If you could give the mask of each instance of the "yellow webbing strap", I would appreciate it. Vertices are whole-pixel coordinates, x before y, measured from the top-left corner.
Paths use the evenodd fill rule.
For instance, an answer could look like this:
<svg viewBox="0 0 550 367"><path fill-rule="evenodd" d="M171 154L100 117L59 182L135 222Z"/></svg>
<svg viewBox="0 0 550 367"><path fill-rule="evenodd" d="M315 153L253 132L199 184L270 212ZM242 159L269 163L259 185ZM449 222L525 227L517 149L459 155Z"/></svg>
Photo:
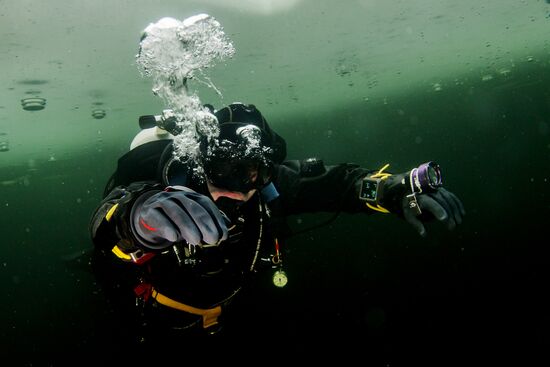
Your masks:
<svg viewBox="0 0 550 367"><path fill-rule="evenodd" d="M132 260L132 257L121 250L118 246L119 245L115 245L112 249L111 251L119 258L123 260L130 261Z"/></svg>
<svg viewBox="0 0 550 367"><path fill-rule="evenodd" d="M105 219L109 222L112 216L116 210L118 206L118 202L117 204L113 205L109 210L105 216Z"/></svg>
<svg viewBox="0 0 550 367"><path fill-rule="evenodd" d="M372 178L379 178L380 180L384 180L391 176L390 172L389 174L383 171L388 168L390 164L386 164L376 173L370 176ZM375 206L367 202L366 205L369 209L380 212L385 213L390 213L390 211L383 207L378 204Z"/></svg>
<svg viewBox="0 0 550 367"><path fill-rule="evenodd" d="M154 299L161 304L175 309L193 314L202 316L203 322L203 328L207 328L214 325L218 324L218 317L220 316L222 309L220 305L210 309L202 309L187 305L167 297L159 293L153 288L151 294Z"/></svg>
<svg viewBox="0 0 550 367"><path fill-rule="evenodd" d="M385 169L389 167L389 164L387 164L381 168L377 173L371 176L371 178L376 178L387 179L392 174L383 172Z"/></svg>
<svg viewBox="0 0 550 367"><path fill-rule="evenodd" d="M115 245L111 250L117 257L121 259L126 261L130 261L132 260L131 256L122 251L118 246L119 245ZM105 220L109 221L116 210L118 206L118 203L111 207L105 216Z"/></svg>
<svg viewBox="0 0 550 367"><path fill-rule="evenodd" d="M391 212L378 204L377 205L376 207L368 203L366 203L366 206L371 209L379 212L386 213L386 214Z"/></svg>

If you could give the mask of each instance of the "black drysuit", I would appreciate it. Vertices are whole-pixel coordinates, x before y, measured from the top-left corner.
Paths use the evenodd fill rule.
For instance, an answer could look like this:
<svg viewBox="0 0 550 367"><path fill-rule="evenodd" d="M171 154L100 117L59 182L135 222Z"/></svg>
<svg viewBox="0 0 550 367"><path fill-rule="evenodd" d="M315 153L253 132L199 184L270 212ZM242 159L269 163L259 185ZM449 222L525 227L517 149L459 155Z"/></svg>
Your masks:
<svg viewBox="0 0 550 367"><path fill-rule="evenodd" d="M221 306L223 315L230 307L231 300L254 275L277 268L272 260L277 251L275 238L284 249L284 239L289 233L284 219L292 214L319 212L359 212L372 213L358 197L360 179L371 172L352 164L325 166L322 161L315 159L285 161L274 166L272 182L279 196L267 196L258 191L249 201L242 203L222 197L215 204L231 219L229 238L218 246L201 249L179 244L157 251L143 247L131 231L129 214L133 202L141 195L152 190L162 191L168 186L186 186L210 198L206 184L188 168L172 158L170 139L147 143L132 150L119 159L117 170L106 187L105 196L93 215L90 225L90 232L97 251L94 260L95 271L106 292L119 307L127 307L126 312L139 324L147 324L149 329L162 328L203 330L204 318L199 315L186 312L159 303L151 295L151 288L172 300L203 310Z"/></svg>

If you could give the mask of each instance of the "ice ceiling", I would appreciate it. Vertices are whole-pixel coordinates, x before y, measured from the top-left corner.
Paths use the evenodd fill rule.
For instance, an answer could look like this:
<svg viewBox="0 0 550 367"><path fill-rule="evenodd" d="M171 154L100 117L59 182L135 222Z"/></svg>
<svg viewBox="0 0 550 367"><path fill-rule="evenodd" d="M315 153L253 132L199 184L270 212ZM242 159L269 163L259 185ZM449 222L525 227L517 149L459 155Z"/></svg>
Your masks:
<svg viewBox="0 0 550 367"><path fill-rule="evenodd" d="M0 0L0 168L18 165L41 159L68 159L86 147L90 148L99 141L104 145L128 144L138 130L137 116L158 113L163 109L161 101L151 93L151 81L140 76L135 63L141 31L149 24L167 16L181 19L204 12L213 16L221 23L236 48L234 57L210 70L209 76L223 95L223 100L210 88L202 84L193 84L202 100L218 106L235 101L251 102L261 106L264 113L284 121L283 117L349 103L377 103L395 95L442 90L466 77L487 80L504 77L528 62L549 62L550 4L543 0L384 1L380 0L244 0L172 0L76 1ZM30 104L22 106L24 98Z"/></svg>

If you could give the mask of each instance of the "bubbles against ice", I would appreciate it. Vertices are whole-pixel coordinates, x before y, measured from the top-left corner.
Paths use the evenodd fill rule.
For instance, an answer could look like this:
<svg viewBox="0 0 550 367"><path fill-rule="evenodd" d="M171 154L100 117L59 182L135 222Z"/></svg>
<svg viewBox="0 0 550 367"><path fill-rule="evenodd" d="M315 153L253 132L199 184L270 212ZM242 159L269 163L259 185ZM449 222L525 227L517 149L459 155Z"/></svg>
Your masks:
<svg viewBox="0 0 550 367"><path fill-rule="evenodd" d="M204 69L211 67L217 61L232 57L235 51L233 45L224 32L219 22L208 14L199 14L180 21L170 17L161 18L158 22L149 24L144 30L141 38L139 52L136 56L137 65L141 75L152 78L153 84L152 90L154 94L160 97L168 108L174 111L182 133L174 138L175 156L184 161L197 159L199 152L199 140L201 136L205 136L209 139L217 136L219 132L216 119L203 105L197 95L189 92L187 82L192 79L199 80L198 75L202 75ZM215 88L207 77L203 82Z"/></svg>
<svg viewBox="0 0 550 367"><path fill-rule="evenodd" d="M153 79L153 92L165 101L168 107L176 111L181 111L186 104L188 95L187 81L203 70L212 66L216 62L233 56L235 51L231 42L225 34L219 22L207 14L199 14L181 21L168 17L160 19L157 23L150 23L143 32L138 53L136 59L140 73Z"/></svg>

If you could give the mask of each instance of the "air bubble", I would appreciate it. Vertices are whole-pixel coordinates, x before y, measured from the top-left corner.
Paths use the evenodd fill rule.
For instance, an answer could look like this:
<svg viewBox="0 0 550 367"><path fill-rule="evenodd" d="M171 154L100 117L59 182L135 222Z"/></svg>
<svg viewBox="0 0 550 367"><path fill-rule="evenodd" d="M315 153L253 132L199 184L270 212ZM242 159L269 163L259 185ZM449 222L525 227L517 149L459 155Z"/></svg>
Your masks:
<svg viewBox="0 0 550 367"><path fill-rule="evenodd" d="M149 24L144 31L141 39L139 52L136 59L140 73L144 76L150 77L153 83L152 90L154 94L162 99L168 109L173 111L177 119L177 124L181 131L174 139L174 153L177 158L183 161L196 160L199 154L199 140L205 137L209 139L216 137L219 132L216 119L204 105L196 94L188 92L188 80L197 81L212 88L220 95L219 91L205 74L204 70L210 68L217 62L232 57L235 52L234 46L224 32L220 23L214 18L207 14L199 14L180 21L170 17L162 18L156 23Z"/></svg>

